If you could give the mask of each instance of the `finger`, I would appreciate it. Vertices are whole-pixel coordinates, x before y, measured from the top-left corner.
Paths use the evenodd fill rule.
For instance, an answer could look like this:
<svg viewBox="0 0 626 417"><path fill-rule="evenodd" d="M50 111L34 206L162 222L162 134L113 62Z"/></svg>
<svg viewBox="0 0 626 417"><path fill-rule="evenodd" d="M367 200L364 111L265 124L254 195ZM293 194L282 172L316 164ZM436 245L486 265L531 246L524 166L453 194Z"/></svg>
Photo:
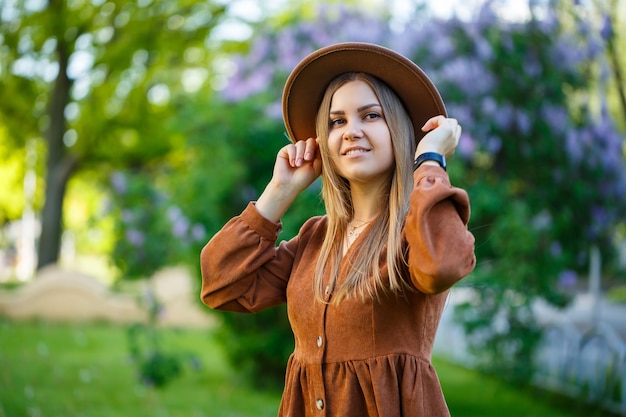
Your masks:
<svg viewBox="0 0 626 417"><path fill-rule="evenodd" d="M452 136L455 144L458 143L458 142L460 135L461 130L460 125L456 119L448 119L448 122L451 129L450 130Z"/></svg>
<svg viewBox="0 0 626 417"><path fill-rule="evenodd" d="M296 156L296 148L294 144L289 144L284 147L281 151L281 152L288 161L290 166L295 166Z"/></svg>
<svg viewBox="0 0 626 417"><path fill-rule="evenodd" d="M441 124L446 120L445 116L441 115L440 115L433 117L428 120L421 129L423 132L429 131L437 127Z"/></svg>
<svg viewBox="0 0 626 417"><path fill-rule="evenodd" d="M304 159L306 161L310 161L314 159L316 153L317 145L316 139L312 138L308 138L310 139L307 139L305 144Z"/></svg>
<svg viewBox="0 0 626 417"><path fill-rule="evenodd" d="M448 130L449 130L450 134L453 138L456 138L456 135L459 124L457 120L453 118L449 118L445 120L445 125Z"/></svg>
<svg viewBox="0 0 626 417"><path fill-rule="evenodd" d="M302 166L302 165L306 158L305 157L307 150L307 146L308 140L300 140L296 145L296 166L298 167Z"/></svg>

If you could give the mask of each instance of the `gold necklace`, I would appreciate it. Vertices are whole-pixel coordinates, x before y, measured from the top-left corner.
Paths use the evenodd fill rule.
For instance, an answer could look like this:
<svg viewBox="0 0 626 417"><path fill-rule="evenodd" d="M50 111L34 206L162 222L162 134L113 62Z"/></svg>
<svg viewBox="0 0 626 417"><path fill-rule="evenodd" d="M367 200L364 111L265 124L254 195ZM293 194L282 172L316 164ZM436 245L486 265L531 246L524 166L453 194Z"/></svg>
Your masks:
<svg viewBox="0 0 626 417"><path fill-rule="evenodd" d="M373 220L370 220L362 223L356 226L354 226L350 224L348 224L348 228L347 235L350 237L355 237L359 235L360 231L357 234L357 230L370 223Z"/></svg>

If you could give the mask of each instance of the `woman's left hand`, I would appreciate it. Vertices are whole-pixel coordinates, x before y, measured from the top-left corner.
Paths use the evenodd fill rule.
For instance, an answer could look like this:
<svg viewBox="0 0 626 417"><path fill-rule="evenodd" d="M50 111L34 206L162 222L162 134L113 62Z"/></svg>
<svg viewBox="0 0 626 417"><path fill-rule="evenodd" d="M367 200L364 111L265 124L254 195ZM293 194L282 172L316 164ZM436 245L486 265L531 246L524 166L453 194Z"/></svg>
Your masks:
<svg viewBox="0 0 626 417"><path fill-rule="evenodd" d="M428 132L418 144L415 156L416 157L425 152L435 152L444 155L447 159L454 154L461 135L462 129L457 120L453 118L447 118L441 115L432 118L427 121L422 128L422 131Z"/></svg>

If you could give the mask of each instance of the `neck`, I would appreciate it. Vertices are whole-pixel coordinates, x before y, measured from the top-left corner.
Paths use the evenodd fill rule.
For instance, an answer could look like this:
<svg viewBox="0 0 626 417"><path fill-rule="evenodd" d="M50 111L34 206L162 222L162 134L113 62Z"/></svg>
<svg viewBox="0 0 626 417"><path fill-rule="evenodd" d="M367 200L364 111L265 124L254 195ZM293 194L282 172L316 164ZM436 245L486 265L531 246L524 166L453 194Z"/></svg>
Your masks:
<svg viewBox="0 0 626 417"><path fill-rule="evenodd" d="M383 207L383 193L379 192L375 192L371 189L366 189L362 187L355 187L351 184L351 193L353 213L352 220L353 224L356 225L366 222L370 222L379 214Z"/></svg>

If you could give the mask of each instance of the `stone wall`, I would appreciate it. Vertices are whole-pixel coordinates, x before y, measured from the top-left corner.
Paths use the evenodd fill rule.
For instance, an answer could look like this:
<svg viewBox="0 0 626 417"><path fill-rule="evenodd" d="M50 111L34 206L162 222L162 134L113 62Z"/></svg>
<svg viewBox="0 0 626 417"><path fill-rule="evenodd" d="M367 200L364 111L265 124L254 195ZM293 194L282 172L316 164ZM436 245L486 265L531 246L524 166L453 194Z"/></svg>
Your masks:
<svg viewBox="0 0 626 417"><path fill-rule="evenodd" d="M145 306L146 294L152 294L162 305L158 318L159 324L166 326L193 327L204 327L213 325L212 315L197 301L199 295L194 293L194 287L191 276L182 268L169 268L161 271L149 280L137 283L133 291L113 291L93 277L80 273L63 269L56 266L51 266L41 270L35 278L20 288L9 290L0 290L0 315L15 320L26 320L39 319L54 322L73 322L102 321L121 324L146 322L148 317Z"/></svg>

